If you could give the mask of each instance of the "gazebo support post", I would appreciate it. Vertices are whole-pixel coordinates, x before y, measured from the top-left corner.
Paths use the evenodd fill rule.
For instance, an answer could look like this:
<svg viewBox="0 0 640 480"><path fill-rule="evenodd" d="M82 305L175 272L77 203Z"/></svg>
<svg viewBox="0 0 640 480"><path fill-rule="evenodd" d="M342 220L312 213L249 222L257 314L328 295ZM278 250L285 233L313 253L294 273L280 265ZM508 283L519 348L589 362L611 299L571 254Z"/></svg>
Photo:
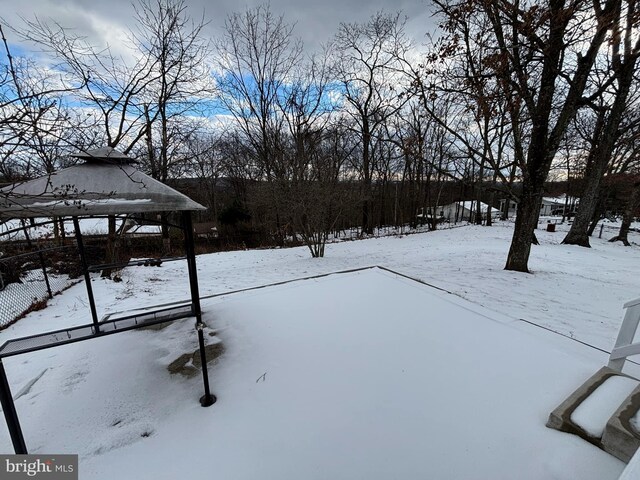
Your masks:
<svg viewBox="0 0 640 480"><path fill-rule="evenodd" d="M184 232L185 248L189 276L192 308L192 312L196 319L196 328L198 336L199 347L204 387L204 395L200 398L200 402L203 407L207 407L216 403L216 397L210 391L207 362L203 331L204 325L202 320L195 254L192 219L190 211L182 211L182 220Z"/></svg>
<svg viewBox="0 0 640 480"><path fill-rule="evenodd" d="M27 449L12 396L2 360L0 358L0 401L12 442L15 454L28 454Z"/></svg>
<svg viewBox="0 0 640 480"><path fill-rule="evenodd" d="M91 279L85 254L83 239L79 224L78 217L74 216L73 221L76 239L84 277L93 322L96 333L100 333L100 328L98 318L93 291L91 283Z"/></svg>

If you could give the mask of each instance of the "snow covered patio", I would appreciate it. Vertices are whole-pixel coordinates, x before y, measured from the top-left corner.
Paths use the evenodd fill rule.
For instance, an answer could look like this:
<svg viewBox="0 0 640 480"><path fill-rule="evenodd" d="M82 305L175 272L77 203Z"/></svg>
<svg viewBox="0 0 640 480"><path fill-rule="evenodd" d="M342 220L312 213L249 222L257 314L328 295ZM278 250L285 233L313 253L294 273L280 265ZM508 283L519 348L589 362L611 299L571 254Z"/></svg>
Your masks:
<svg viewBox="0 0 640 480"><path fill-rule="evenodd" d="M163 330L125 333L116 344L111 337L62 347L66 359L82 360L80 374L69 377L54 364L39 382L37 394L23 393L17 403L27 441L33 452L80 453L81 478L299 479L410 478L490 479L617 479L625 464L581 439L544 427L549 410L607 360L603 353L541 329L491 312L460 298L380 269L370 269L212 298L203 302L204 320L225 344L225 353L211 372L212 385L220 400L212 409L202 409L191 397L196 380L171 376L158 360L176 353L192 329L192 321L179 321ZM52 350L32 353L13 362L46 361ZM151 343L142 353L127 349L139 342ZM30 407L45 401L49 407L36 409L40 415L30 415ZM5 451L10 439L2 438Z"/></svg>

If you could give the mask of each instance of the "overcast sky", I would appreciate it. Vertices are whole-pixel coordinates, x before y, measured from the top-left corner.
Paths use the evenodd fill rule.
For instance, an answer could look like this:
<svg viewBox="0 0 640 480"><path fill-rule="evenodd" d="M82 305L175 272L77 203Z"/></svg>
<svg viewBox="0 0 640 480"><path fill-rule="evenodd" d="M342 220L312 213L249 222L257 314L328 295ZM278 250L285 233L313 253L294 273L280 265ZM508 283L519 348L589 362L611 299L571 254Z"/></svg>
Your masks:
<svg viewBox="0 0 640 480"><path fill-rule="evenodd" d="M432 17L432 8L429 0L397 0L393 1L375 0L321 0L315 1L271 0L271 11L284 14L287 21L296 23L295 33L304 41L307 51L312 51L320 44L330 39L341 22L362 22L378 10L390 12L401 10L408 18L406 31L416 44L424 43L425 33L433 32L435 23ZM80 33L99 42L109 41L114 47L132 22L133 10L130 0L0 0L0 16L11 25L19 25L21 17L32 19L36 14L42 20L52 19L66 27L75 29ZM203 14L210 23L206 32L213 36L219 33L228 14L264 3L259 1L209 0L187 0L191 15L198 18Z"/></svg>

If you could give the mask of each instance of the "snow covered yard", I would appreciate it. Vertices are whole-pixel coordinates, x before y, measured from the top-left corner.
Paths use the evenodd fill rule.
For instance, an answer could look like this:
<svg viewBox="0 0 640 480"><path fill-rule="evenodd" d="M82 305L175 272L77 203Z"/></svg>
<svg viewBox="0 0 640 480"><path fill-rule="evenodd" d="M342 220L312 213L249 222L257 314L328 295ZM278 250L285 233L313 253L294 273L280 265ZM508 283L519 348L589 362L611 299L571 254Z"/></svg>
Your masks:
<svg viewBox="0 0 640 480"><path fill-rule="evenodd" d="M640 295L640 233L630 233L630 239L637 246L631 247L608 243L605 239L591 238L592 249L560 244L568 226L559 224L557 232L536 231L541 245L532 247L530 267L534 275L503 271L513 229L512 223L499 223L492 227L469 226L421 234L328 244L325 258L311 259L307 247L227 252L198 256L200 292L203 296L309 276L374 265L380 265L421 280L512 318L522 318L607 350L611 350L621 321L623 303ZM117 283L95 277L93 282L99 314L128 310L141 306L187 299L189 295L185 262L166 263L161 267L134 267L123 271L123 282ZM50 302L52 308L30 314L28 318L0 333L0 339L85 323L91 320L84 285L80 283Z"/></svg>
<svg viewBox="0 0 640 480"><path fill-rule="evenodd" d="M640 294L640 256L636 250L594 239L592 250L560 245L563 233L537 232L542 245L533 249L530 275L502 271L512 229L508 223L489 228L467 227L425 234L332 244L327 247L327 259L311 259L305 248L220 253L198 257L201 294L206 295L323 273L378 264L455 293L451 295L378 270L328 277L204 300L205 320L224 343L226 351L209 375L220 402L207 410L199 407L200 377L186 379L168 373L166 366L180 355L197 348L192 320L181 321L160 331L136 331L6 359L6 366L30 451L81 454L81 478L411 478L617 478L624 464L580 439L544 428L546 417L557 404L606 361L606 354L516 319L523 318L610 351L622 317L621 304ZM100 314L188 298L186 266L176 263L126 269L121 283L93 279ZM0 333L1 340L90 321L82 283L55 298L47 309L34 313ZM12 451L3 427L0 451Z"/></svg>

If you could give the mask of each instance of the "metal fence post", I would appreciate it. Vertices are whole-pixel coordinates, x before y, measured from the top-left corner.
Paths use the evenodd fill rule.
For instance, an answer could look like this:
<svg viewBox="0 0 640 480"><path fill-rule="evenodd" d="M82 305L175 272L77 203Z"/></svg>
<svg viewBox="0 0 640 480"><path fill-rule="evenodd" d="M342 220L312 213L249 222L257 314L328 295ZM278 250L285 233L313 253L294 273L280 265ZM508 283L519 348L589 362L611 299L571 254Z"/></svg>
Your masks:
<svg viewBox="0 0 640 480"><path fill-rule="evenodd" d="M0 357L0 401L15 452L17 454L28 454L27 449L13 400L3 363Z"/></svg>

